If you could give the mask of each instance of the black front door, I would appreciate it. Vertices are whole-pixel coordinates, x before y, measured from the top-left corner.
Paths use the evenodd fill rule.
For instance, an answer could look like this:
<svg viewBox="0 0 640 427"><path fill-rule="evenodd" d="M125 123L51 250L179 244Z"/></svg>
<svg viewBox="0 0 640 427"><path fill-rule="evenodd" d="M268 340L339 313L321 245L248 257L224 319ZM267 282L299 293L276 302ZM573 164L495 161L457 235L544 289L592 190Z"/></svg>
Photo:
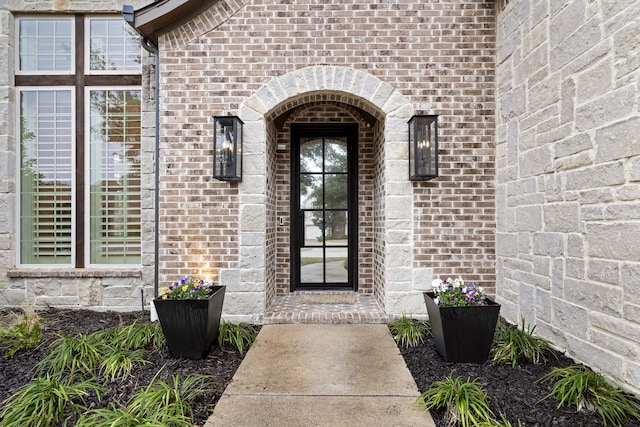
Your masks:
<svg viewBox="0 0 640 427"><path fill-rule="evenodd" d="M325 125L308 125L292 125L291 153L292 157L291 238L291 289L342 289L357 290L357 190L357 124Z"/></svg>

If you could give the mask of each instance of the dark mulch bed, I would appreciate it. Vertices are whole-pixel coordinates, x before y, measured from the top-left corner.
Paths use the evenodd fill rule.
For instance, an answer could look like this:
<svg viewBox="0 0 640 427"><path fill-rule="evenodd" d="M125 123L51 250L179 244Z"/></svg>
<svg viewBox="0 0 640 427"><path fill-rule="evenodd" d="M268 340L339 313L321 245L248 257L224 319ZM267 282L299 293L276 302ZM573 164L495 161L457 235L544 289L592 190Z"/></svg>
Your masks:
<svg viewBox="0 0 640 427"><path fill-rule="evenodd" d="M166 349L159 351L146 353L144 358L150 363L137 366L128 378L114 382L109 380L102 385L110 390L101 396L102 401L86 402L89 407L104 407L110 401L125 404L139 386L147 386L161 369L158 379L165 380L170 376L176 374L181 378L191 375L214 375L218 390L202 397L193 407L195 424L203 425L242 360L236 351L231 349L221 349L215 345L205 360L173 359ZM11 360L3 357L7 347L0 343L0 402L2 402L20 387L29 381L33 375L32 369L44 356L50 343L57 338L57 334L75 335L80 333L88 334L98 330L123 324L128 324L138 320L149 321L148 313L143 319L141 313L126 313L98 312L83 310L68 310L51 309L38 313L44 320L43 340L36 350L20 351Z"/></svg>
<svg viewBox="0 0 640 427"><path fill-rule="evenodd" d="M454 377L460 376L464 378L478 379L477 383L486 391L492 411L497 415L501 413L516 427L518 419L525 426L556 426L587 427L604 426L598 414L585 411L578 413L570 409L555 409L559 401L553 397L539 401L551 391L552 384L548 382L544 383L537 381L556 367L565 367L576 363L561 354L556 353L557 360L550 354L546 363L537 365L499 366L462 363L446 363L438 353L432 339L428 338L424 343L414 348L400 348L406 363L415 380L420 391L424 392L432 382L442 380L453 372ZM438 427L447 426L444 412L431 412ZM640 426L639 420L629 420L627 426Z"/></svg>
<svg viewBox="0 0 640 427"><path fill-rule="evenodd" d="M489 395L491 408L496 414L503 413L515 425L519 419L523 426L564 426L579 427L602 426L602 422L596 414L584 412L579 413L566 409L556 409L557 401L553 398L540 401L550 390L551 384L536 381L555 367L562 367L572 364L570 360L558 354L558 361L552 357L543 365L500 366L447 363L437 354L431 338L427 340L418 347L401 350L409 369L413 375L420 391L426 390L432 382L443 379L453 371L455 376L476 378ZM162 367L159 378L163 380L176 373L181 377L198 374L215 376L219 391L205 396L194 406L194 423L203 425L242 360L235 350L214 347L207 358L199 361L172 358L166 350L150 353L145 357L150 363L138 366L127 379L115 382L107 382L103 385L110 391L102 396L102 402L89 402L92 407L106 406L106 402L112 401L124 404L138 387L148 384ZM11 360L2 356L7 348L0 343L0 402L4 400L32 378L32 368L46 354L48 345L60 334L88 333L123 323L127 324L141 318L141 313L101 313L83 310L67 310L52 309L39 313L45 322L43 340L36 350L18 352ZM446 426L443 413L432 412L438 427ZM640 422L630 419L628 427L640 426ZM146 315L143 321L149 321Z"/></svg>

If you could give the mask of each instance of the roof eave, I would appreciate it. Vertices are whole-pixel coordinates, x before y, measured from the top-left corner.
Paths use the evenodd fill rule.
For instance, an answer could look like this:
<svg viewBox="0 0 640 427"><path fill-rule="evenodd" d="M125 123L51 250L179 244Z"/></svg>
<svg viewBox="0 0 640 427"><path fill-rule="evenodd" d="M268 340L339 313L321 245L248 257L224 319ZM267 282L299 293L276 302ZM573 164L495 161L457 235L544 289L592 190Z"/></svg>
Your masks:
<svg viewBox="0 0 640 427"><path fill-rule="evenodd" d="M159 0L144 7L134 12L134 17L133 26L140 34L156 45L158 41L158 36L179 26L195 16L213 2L212 0Z"/></svg>

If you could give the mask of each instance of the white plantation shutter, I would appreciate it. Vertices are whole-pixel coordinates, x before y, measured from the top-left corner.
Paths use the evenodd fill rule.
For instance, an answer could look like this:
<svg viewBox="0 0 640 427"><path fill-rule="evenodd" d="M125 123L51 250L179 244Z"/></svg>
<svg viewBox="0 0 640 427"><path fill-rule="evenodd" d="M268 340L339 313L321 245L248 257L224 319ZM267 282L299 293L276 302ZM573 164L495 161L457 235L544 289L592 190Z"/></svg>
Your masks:
<svg viewBox="0 0 640 427"><path fill-rule="evenodd" d="M141 243L140 226L140 171L141 107L139 90L91 89L89 93L90 105L89 131L90 159L89 208L90 264L123 264L140 262Z"/></svg>
<svg viewBox="0 0 640 427"><path fill-rule="evenodd" d="M70 264L72 260L73 223L72 219L73 205L73 127L72 90L22 90L20 94L21 122L20 130L21 166L21 210L21 264Z"/></svg>

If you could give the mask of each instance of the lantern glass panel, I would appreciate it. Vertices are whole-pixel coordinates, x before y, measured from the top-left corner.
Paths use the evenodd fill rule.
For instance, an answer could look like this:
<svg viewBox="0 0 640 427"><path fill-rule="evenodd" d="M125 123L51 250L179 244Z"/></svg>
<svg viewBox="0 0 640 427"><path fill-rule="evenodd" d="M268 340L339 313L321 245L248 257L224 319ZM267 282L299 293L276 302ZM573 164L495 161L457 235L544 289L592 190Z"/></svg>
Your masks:
<svg viewBox="0 0 640 427"><path fill-rule="evenodd" d="M414 116L409 122L409 171L411 180L425 180L432 179L438 176L438 163L437 118L436 114L427 116Z"/></svg>
<svg viewBox="0 0 640 427"><path fill-rule="evenodd" d="M213 174L214 178L225 181L240 181L242 170L242 128L243 122L238 118L234 116L225 116L221 117L214 117L214 155Z"/></svg>

